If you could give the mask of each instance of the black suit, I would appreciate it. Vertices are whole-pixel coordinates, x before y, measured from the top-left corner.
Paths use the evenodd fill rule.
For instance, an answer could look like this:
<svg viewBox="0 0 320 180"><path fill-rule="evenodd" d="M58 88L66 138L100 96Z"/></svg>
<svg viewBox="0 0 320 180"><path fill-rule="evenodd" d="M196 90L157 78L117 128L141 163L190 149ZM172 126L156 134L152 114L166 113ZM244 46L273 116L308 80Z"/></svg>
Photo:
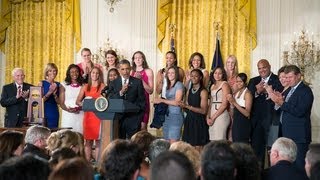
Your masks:
<svg viewBox="0 0 320 180"><path fill-rule="evenodd" d="M269 130L273 117L274 111L274 103L271 99L267 99L266 93L256 94L257 88L256 90L256 85L260 83L262 79L259 75L258 77L251 78L248 85L248 88L252 94L253 98L253 102L250 121L252 126L251 143L252 147L263 166L264 162L266 144L268 137ZM273 89L277 91L281 92L283 88L278 78L279 77L272 73L271 74L268 81L268 85L272 85Z"/></svg>
<svg viewBox="0 0 320 180"><path fill-rule="evenodd" d="M308 149L308 145L310 144L311 140L311 120L310 118L312 106L314 98L312 91L310 87L301 82L296 88L293 93L290 97L287 102L284 102L280 108L282 112L282 136L292 139L296 143L298 148L298 152L296 162L299 168L304 168L305 158L306 153ZM290 88L284 93L286 97L291 88Z"/></svg>
<svg viewBox="0 0 320 180"><path fill-rule="evenodd" d="M308 178L305 173L305 172L297 168L294 163L292 163L288 161L282 160L278 162L273 166L263 172L262 179L265 180L308 180Z"/></svg>
<svg viewBox="0 0 320 180"><path fill-rule="evenodd" d="M119 138L125 139L127 138L131 138L131 136L140 130L141 126L141 122L143 118L145 106L145 98L143 85L141 80L134 77L130 76L129 81L129 86L127 91L124 95L120 96L120 91L122 87L122 80L121 76L111 82L109 86L110 96L111 99L124 99L134 104L139 107L140 111L138 113L134 112L129 113L125 113L119 116Z"/></svg>
<svg viewBox="0 0 320 180"><path fill-rule="evenodd" d="M25 100L25 99L21 97L17 99L16 97L17 93L17 87L14 81L13 83L5 85L3 87L0 101L2 106L6 108L6 111L4 119L4 126L7 127L20 127L23 125L23 121L27 114L28 99ZM29 90L32 85L27 83L23 83L23 91Z"/></svg>

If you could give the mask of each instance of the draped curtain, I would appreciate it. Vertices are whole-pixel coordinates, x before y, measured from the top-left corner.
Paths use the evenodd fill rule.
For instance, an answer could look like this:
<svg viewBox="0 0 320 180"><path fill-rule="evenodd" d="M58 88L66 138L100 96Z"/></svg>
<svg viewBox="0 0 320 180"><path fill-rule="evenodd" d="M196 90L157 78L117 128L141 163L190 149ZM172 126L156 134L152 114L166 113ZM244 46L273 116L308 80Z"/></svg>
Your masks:
<svg viewBox="0 0 320 180"><path fill-rule="evenodd" d="M238 58L239 72L244 72L250 75L250 58L251 52L256 46L256 0L200 0L196 1L192 0L158 0L157 33L157 39L158 47L163 54L170 49L170 35L169 24L174 24L176 28L174 33L176 50L178 58L178 65L185 69L188 69L188 62L192 53L198 51L204 55L206 64L206 69L210 70L211 65L215 48L215 41L217 36L217 32L214 27L214 22L219 22L220 24L219 32L222 56L224 61L228 55L233 54Z"/></svg>
<svg viewBox="0 0 320 180"><path fill-rule="evenodd" d="M44 78L44 67L48 62L52 62L56 64L58 68L57 82L64 80L65 75L68 65L74 62L74 57L75 51L79 50L81 45L80 18L80 5L78 0L2 0L0 26L0 44L1 50L6 54L6 83L12 81L11 74L12 69L16 67L22 67L25 71L26 77L26 81L35 84Z"/></svg>

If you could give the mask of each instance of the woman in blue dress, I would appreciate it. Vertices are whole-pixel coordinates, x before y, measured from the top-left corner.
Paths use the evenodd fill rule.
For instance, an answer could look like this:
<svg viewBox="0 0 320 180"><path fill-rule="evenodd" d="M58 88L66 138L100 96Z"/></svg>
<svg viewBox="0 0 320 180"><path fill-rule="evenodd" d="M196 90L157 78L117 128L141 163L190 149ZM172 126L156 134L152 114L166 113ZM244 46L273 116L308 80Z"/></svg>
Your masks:
<svg viewBox="0 0 320 180"><path fill-rule="evenodd" d="M56 75L57 77L58 70L57 66L53 63L48 63L45 68L44 75L45 73L45 80L42 80L38 85L42 87L43 91L44 111L44 116L46 120L47 126L49 128L58 128L59 122L59 113L58 109L59 99L59 89L60 83L55 81Z"/></svg>

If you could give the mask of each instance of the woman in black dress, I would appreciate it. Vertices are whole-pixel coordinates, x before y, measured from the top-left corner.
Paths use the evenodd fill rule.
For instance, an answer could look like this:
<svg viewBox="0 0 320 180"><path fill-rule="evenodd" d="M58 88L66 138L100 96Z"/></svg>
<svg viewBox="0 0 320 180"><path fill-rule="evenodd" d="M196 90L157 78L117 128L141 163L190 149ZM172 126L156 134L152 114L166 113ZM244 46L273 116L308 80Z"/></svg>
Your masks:
<svg viewBox="0 0 320 180"><path fill-rule="evenodd" d="M191 87L187 93L186 103L181 103L181 107L185 108L187 114L185 119L184 126L184 130L182 140L190 144L195 147L199 152L205 144L209 142L208 126L206 122L206 115L208 107L208 93L204 85L203 74L201 70L197 69L193 69L190 74Z"/></svg>
<svg viewBox="0 0 320 180"><path fill-rule="evenodd" d="M239 73L236 78L236 85L238 90L234 97L231 94L227 95L227 99L229 102L234 108L233 113L232 134L232 138L233 142L238 142L249 143L250 134L251 128L251 123L249 119L253 100L251 93L249 91L246 86L247 76L245 73Z"/></svg>

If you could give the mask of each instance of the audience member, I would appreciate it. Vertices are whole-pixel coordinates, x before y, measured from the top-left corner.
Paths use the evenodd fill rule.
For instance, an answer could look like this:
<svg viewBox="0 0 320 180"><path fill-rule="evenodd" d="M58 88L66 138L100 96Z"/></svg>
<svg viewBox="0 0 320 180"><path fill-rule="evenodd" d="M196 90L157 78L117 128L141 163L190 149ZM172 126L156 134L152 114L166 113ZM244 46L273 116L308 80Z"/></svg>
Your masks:
<svg viewBox="0 0 320 180"><path fill-rule="evenodd" d="M305 173L305 172L299 169L294 162L296 160L297 152L297 147L295 143L290 139L283 137L281 137L276 140L272 146L271 150L270 151L270 159L271 167L265 170L263 174L263 179L270 180L282 180L286 179L295 180L307 180L308 178Z"/></svg>
<svg viewBox="0 0 320 180"><path fill-rule="evenodd" d="M237 59L235 55L230 55L227 57L225 69L227 76L227 81L229 85L231 88L233 94L234 94L238 91L236 83L238 74L238 63Z"/></svg>
<svg viewBox="0 0 320 180"><path fill-rule="evenodd" d="M35 125L30 127L26 130L25 141L26 144L23 151L23 154L28 153L30 153L38 156L47 160L49 160L50 157L46 149L47 145L47 140L51 133L50 129L47 128L39 125Z"/></svg>
<svg viewBox="0 0 320 180"><path fill-rule="evenodd" d="M142 80L143 88L144 88L145 102L146 102L144 115L141 124L141 130L147 130L147 125L149 120L150 108L150 103L149 96L153 93L154 87L154 77L153 70L149 68L146 58L143 52L139 51L138 51L133 54L132 59L132 69L131 76L135 77Z"/></svg>
<svg viewBox="0 0 320 180"><path fill-rule="evenodd" d="M48 128L58 128L59 122L59 112L58 108L60 91L59 92L60 87L60 83L55 81L58 71L56 64L52 63L48 63L45 68L44 73L44 78L46 79L39 82L38 86L41 86L43 90L44 112L44 116L46 121L46 124Z"/></svg>
<svg viewBox="0 0 320 180"><path fill-rule="evenodd" d="M205 61L203 56L202 54L198 52L194 52L190 57L188 64L189 66L189 70L187 70L185 74L186 74L186 79L184 83L188 91L191 87L191 71L195 69L199 69L203 74L203 82L204 88L208 88L207 87L209 83L210 78L209 77L209 73L206 69Z"/></svg>
<svg viewBox="0 0 320 180"><path fill-rule="evenodd" d="M50 168L53 169L58 165L58 163L64 160L73 158L77 157L77 154L73 150L69 148L63 147L64 148L60 148L53 151L50 158L49 163Z"/></svg>
<svg viewBox="0 0 320 180"><path fill-rule="evenodd" d="M169 150L170 146L170 143L167 141L163 139L157 139L152 142L151 143L149 147L149 158L151 162L152 163L157 156L161 153Z"/></svg>
<svg viewBox="0 0 320 180"><path fill-rule="evenodd" d="M208 126L206 120L206 116L208 109L208 92L205 87L203 79L204 77L202 71L199 69L194 69L190 72L191 86L187 92L186 103L182 102L180 104L181 107L185 108L186 116L184 122L184 129L182 137L182 140L190 144L196 148L200 152L205 144L209 143L209 137Z"/></svg>
<svg viewBox="0 0 320 180"><path fill-rule="evenodd" d="M318 162L314 164L315 165L311 167L310 176L310 180L320 180L320 162Z"/></svg>
<svg viewBox="0 0 320 180"><path fill-rule="evenodd" d="M105 179L112 180L136 180L138 176L139 172L140 165L143 159L143 152L139 149L138 145L132 142L126 140L118 139L109 144L103 153L102 157L101 170L102 175Z"/></svg>
<svg viewBox="0 0 320 180"><path fill-rule="evenodd" d="M227 99L233 108L232 109L231 114L233 118L232 119L232 141L234 142L238 142L249 143L251 130L250 116L252 105L253 98L250 92L247 88L246 85L247 79L247 75L244 73L239 73L236 78L236 83L234 84L238 92L234 93L234 96L230 94L227 95Z"/></svg>
<svg viewBox="0 0 320 180"><path fill-rule="evenodd" d="M231 94L231 90L227 82L227 77L225 69L220 67L218 67L213 70L212 76L210 77L212 83L210 89L210 99L208 111L207 116L207 123L209 126L209 139L212 140L226 140L227 138L227 130L230 123L230 116L227 110L229 104L226 98L228 94Z"/></svg>
<svg viewBox="0 0 320 180"><path fill-rule="evenodd" d="M1 99L0 102L2 107L6 108L5 116L4 117L4 127L22 127L24 119L27 115L28 98L29 94L29 90L32 85L24 82L25 77L24 70L21 68L14 68L12 71L12 75L14 82L3 86L1 95Z"/></svg>
<svg viewBox="0 0 320 180"><path fill-rule="evenodd" d="M12 157L21 155L24 147L24 137L23 133L17 131L7 130L0 133L0 164L4 162L6 160Z"/></svg>
<svg viewBox="0 0 320 180"><path fill-rule="evenodd" d="M85 159L81 158L73 158L69 159L66 159L58 163L58 165L54 168L49 177L48 180L93 180L94 178L94 173L93 169L90 165Z"/></svg>
<svg viewBox="0 0 320 180"><path fill-rule="evenodd" d="M141 129L141 122L143 118L146 103L145 102L145 98L142 80L134 77L130 76L130 71L131 69L129 60L121 60L119 64L119 71L121 76L111 82L109 86L110 96L111 99L123 99L135 105L139 108L137 112L129 112L121 114L119 118L119 138L125 139L130 137Z"/></svg>
<svg viewBox="0 0 320 180"><path fill-rule="evenodd" d="M318 162L320 162L320 144L318 143L316 144L311 144L309 145L309 149L306 154L305 163L305 170L308 176L309 178L310 176L310 170L314 165L315 164Z"/></svg>
<svg viewBox="0 0 320 180"><path fill-rule="evenodd" d="M193 147L189 144L185 142L181 141L176 142L172 143L169 150L172 151L178 151L184 154L189 160L192 164L194 171L197 177L200 175L200 153Z"/></svg>
<svg viewBox="0 0 320 180"><path fill-rule="evenodd" d="M51 133L47 140L48 147L47 145L48 151L49 149L51 153L56 150L64 147L72 149L75 153L79 153L79 138L77 134L77 133L67 129L63 129L56 132Z"/></svg>
<svg viewBox="0 0 320 180"><path fill-rule="evenodd" d="M93 143L95 142L95 155L94 160L97 160L98 157L100 140L99 141L100 135L100 119L96 116L94 112L86 112L84 113L83 122L83 133L85 141L85 148L86 158L89 162L91 160ZM101 93L101 91L105 86L103 82L103 76L102 72L98 67L94 67L90 72L90 76L88 82L88 83L83 86L82 87L79 93L77 98L76 103L79 107L83 105L83 99L86 97L92 98L96 98L100 97Z"/></svg>
<svg viewBox="0 0 320 180"><path fill-rule="evenodd" d="M80 67L74 64L70 64L68 68L66 74L65 80L61 85L59 91L60 89L60 94L59 98L60 102L60 107L62 108L61 123L61 127L70 127L75 131L82 133L83 133L83 111L81 111L81 106L80 108L77 104L76 106L76 100L79 93L81 89L83 83L83 79L81 75L80 74Z"/></svg>
<svg viewBox="0 0 320 180"><path fill-rule="evenodd" d="M196 180L196 175L193 168L192 164L186 156L180 152L176 151L166 151L157 156L151 166L151 180Z"/></svg>
<svg viewBox="0 0 320 180"><path fill-rule="evenodd" d="M259 76L251 78L249 82L248 87L253 97L253 101L251 113L250 120L252 127L251 138L250 136L252 146L254 151L258 158L261 164L262 169L263 168L265 159L266 145L268 137L269 128L272 121L272 115L274 112L274 104L268 96L266 89L267 85L272 87L273 90L281 92L283 88L281 85L279 80L277 76L271 72L271 67L269 63L266 59L262 59L258 61L257 65Z"/></svg>
<svg viewBox="0 0 320 180"><path fill-rule="evenodd" d="M0 165L0 180L9 180L7 179L14 180L47 180L50 173L50 169L47 161L31 154L27 154L20 157L15 157L8 160L4 163Z"/></svg>
<svg viewBox="0 0 320 180"><path fill-rule="evenodd" d="M236 166L237 172L236 179L239 180L259 180L261 177L261 172L258 160L253 150L249 144L243 143L232 143L231 146L235 154L236 160Z"/></svg>
<svg viewBox="0 0 320 180"><path fill-rule="evenodd" d="M304 169L306 152L308 151L308 147L311 141L311 111L314 98L311 88L302 81L302 77L300 69L295 65L288 65L285 69L286 77L288 84L291 87L284 93L285 97L280 95L275 99L273 99L275 103L279 109L281 113L280 122L280 135L284 137L291 138L296 144L298 149L296 163L301 170Z"/></svg>
<svg viewBox="0 0 320 180"><path fill-rule="evenodd" d="M183 123L184 118L183 115L182 110L180 106L180 102L183 100L184 94L184 88L183 83L179 81L179 72L177 67L176 66L172 66L167 69L167 73L166 77L167 81L166 92L166 99L161 98L159 97L154 99L154 104L164 103L168 105L167 113L165 117L165 120L163 124L163 133L164 139L171 141L169 142L171 143L179 140L181 135L181 130Z"/></svg>
<svg viewBox="0 0 320 180"><path fill-rule="evenodd" d="M221 141L213 141L206 145L202 153L201 160L201 172L200 172L202 180L232 180L236 179L236 160L234 152L231 148L228 142L220 140Z"/></svg>
<svg viewBox="0 0 320 180"><path fill-rule="evenodd" d="M178 76L177 80L178 80L183 83L184 82L185 74L183 69L179 67L178 66L178 62L176 53L172 51L168 51L166 54L166 64L165 68L160 69L157 74L156 79L156 90L157 94L161 94L160 97L165 98L166 98L166 96L167 84L168 84L166 76L167 76L167 71L169 68L174 66L178 68Z"/></svg>

